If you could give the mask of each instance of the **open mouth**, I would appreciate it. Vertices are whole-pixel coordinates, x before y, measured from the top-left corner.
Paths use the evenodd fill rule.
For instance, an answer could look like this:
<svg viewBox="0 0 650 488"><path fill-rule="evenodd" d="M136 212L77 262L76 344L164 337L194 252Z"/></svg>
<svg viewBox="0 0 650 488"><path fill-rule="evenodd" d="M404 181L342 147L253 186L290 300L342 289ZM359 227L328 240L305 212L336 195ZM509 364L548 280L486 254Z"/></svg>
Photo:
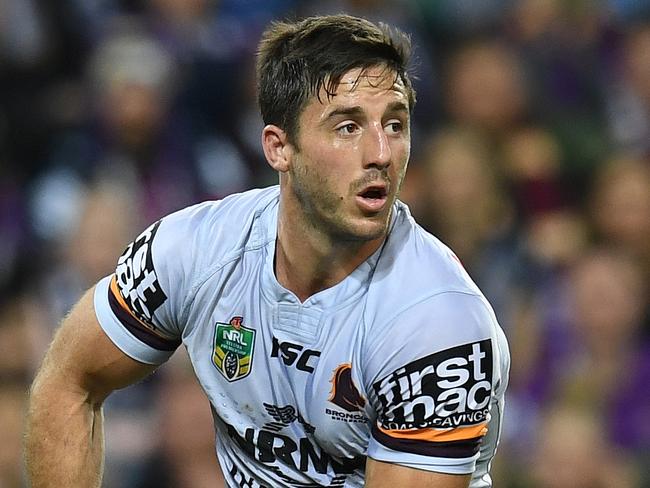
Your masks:
<svg viewBox="0 0 650 488"><path fill-rule="evenodd" d="M386 187L370 187L361 192L359 196L366 199L384 199L387 194Z"/></svg>
<svg viewBox="0 0 650 488"><path fill-rule="evenodd" d="M377 185L373 186L369 186L365 188L357 194L357 201L362 210L366 212L373 213L381 211L387 201L388 189L386 185Z"/></svg>

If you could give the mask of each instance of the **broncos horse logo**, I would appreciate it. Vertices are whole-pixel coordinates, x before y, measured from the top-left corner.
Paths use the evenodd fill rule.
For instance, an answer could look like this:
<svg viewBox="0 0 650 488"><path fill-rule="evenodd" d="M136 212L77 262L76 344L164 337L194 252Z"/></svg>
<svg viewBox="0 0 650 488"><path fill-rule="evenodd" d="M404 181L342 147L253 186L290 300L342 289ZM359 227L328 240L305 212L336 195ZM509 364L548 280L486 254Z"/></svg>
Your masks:
<svg viewBox="0 0 650 488"><path fill-rule="evenodd" d="M361 411L365 405L366 399L363 397L354 383L351 373L351 364L346 363L340 365L335 369L331 380L332 388L330 396L328 400L343 409L349 412Z"/></svg>

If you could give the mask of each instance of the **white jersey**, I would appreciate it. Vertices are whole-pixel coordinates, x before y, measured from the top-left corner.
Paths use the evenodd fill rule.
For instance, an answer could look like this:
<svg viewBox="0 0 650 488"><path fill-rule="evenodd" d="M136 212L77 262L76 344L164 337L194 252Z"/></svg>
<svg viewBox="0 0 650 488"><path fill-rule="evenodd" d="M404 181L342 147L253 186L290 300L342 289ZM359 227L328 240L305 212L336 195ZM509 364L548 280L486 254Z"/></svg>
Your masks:
<svg viewBox="0 0 650 488"><path fill-rule="evenodd" d="M275 187L233 195L217 202L206 202L167 216L144 231L120 257L115 274L101 280L96 288L94 301L98 320L108 336L124 353L143 363L162 364L182 342L188 350L195 372L211 403L217 434L217 454L229 487L363 487L365 457L424 470L456 474L473 473L471 488L491 486L488 470L498 442L509 363L507 343L490 306L450 250L416 224L403 203L395 203L388 237L378 250L340 283L303 301L277 283L274 268L279 189Z"/></svg>

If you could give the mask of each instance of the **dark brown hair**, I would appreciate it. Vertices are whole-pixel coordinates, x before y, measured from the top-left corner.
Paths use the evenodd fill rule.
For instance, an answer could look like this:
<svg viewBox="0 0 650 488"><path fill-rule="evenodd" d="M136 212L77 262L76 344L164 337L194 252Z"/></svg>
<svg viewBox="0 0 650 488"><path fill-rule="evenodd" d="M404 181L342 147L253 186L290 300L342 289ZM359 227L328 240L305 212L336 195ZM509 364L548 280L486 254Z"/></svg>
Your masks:
<svg viewBox="0 0 650 488"><path fill-rule="evenodd" d="M312 17L296 22L274 22L263 34L258 50L257 71L258 100L264 124L275 124L284 130L292 143L296 143L298 128L298 119L309 98L318 95L323 88L329 97L333 95L342 76L351 69L360 68L365 69L375 66L383 66L401 80L406 88L411 110L415 103L415 95L407 71L411 48L409 36L384 24L376 25L367 20L346 15Z"/></svg>

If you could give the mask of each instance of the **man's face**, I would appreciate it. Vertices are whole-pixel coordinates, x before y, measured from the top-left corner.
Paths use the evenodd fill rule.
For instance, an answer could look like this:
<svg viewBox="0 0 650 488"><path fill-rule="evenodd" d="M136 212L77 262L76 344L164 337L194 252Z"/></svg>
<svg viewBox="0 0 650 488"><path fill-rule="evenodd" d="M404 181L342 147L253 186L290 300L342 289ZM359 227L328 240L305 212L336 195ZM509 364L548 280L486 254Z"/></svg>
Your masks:
<svg viewBox="0 0 650 488"><path fill-rule="evenodd" d="M341 240L366 241L378 238L385 234L390 219L391 207L396 198L405 173L410 152L409 109L407 92L402 82L392 72L381 67L374 67L366 70L352 69L343 76L334 96L329 97L322 91L320 99L312 97L299 117L297 142L288 173L288 191L293 192L305 215L307 224Z"/></svg>

